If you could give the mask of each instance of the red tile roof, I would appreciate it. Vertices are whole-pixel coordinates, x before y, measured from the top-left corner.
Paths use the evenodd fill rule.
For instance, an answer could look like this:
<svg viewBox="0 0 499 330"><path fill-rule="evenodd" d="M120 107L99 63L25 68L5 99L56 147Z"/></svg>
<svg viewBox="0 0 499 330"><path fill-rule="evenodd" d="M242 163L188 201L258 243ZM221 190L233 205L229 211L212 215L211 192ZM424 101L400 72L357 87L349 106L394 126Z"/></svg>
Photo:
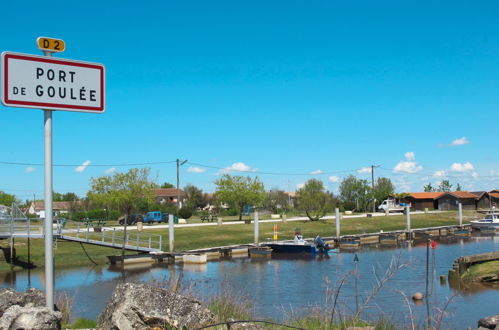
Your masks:
<svg viewBox="0 0 499 330"><path fill-rule="evenodd" d="M76 206L81 204L81 202L79 201L69 202L71 201L54 201L53 200L52 205L53 210L70 210L72 206ZM38 211L39 210L44 210L45 206L43 201L36 201L34 204L34 209Z"/></svg>
<svg viewBox="0 0 499 330"><path fill-rule="evenodd" d="M495 198L499 198L499 193L497 192L492 192L490 193L489 194L489 195Z"/></svg>
<svg viewBox="0 0 499 330"><path fill-rule="evenodd" d="M417 192L413 193L410 193L409 196L415 199L435 199L439 197L445 193L442 192Z"/></svg>
<svg viewBox="0 0 499 330"><path fill-rule="evenodd" d="M177 189L175 188L156 188L158 189L153 189L153 192L159 197L172 197L176 198L177 196ZM180 196L184 196L186 195L184 191L180 189L179 190L179 194Z"/></svg>
<svg viewBox="0 0 499 330"><path fill-rule="evenodd" d="M474 200L477 196L469 192L465 191L457 191L453 192L449 192L448 194L450 194L456 197L464 199L468 199L473 198Z"/></svg>

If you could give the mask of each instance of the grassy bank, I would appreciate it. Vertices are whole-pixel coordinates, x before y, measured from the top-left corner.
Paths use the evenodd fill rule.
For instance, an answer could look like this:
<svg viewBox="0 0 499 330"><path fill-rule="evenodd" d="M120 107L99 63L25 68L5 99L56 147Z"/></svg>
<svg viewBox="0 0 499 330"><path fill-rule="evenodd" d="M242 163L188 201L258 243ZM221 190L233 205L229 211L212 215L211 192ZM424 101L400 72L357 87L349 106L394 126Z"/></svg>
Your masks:
<svg viewBox="0 0 499 330"><path fill-rule="evenodd" d="M480 280L486 277L498 278L499 274L499 260L493 260L495 261L490 261L477 264L470 267L463 277L463 280L471 281Z"/></svg>
<svg viewBox="0 0 499 330"><path fill-rule="evenodd" d="M209 226L182 228L175 228L175 241L176 251L183 251L187 250L237 244L253 243L253 225L243 224L235 225ZM106 255L119 255L120 250L90 245L82 245L58 240L55 245L54 253L57 266L69 266L103 264L107 263ZM295 221L284 223L280 222L272 223L260 223L260 240L263 241L267 238L272 238L274 225L278 225L278 239L292 239L296 228L299 228L305 237L313 237L318 234L324 236L336 236L334 219L326 221ZM341 235L347 235L384 231L401 230L405 229L406 223L405 214L396 216L365 218L351 218L343 219L341 223ZM418 228L451 225L457 224L457 212L445 212L444 213L411 215L411 228ZM41 268L44 264L44 241L40 239L31 239L30 243L31 249L31 262ZM19 259L28 262L28 245L27 239L16 239L15 245ZM168 228L162 229L147 229L145 233L162 235L164 250L168 245ZM10 265L6 263L2 256L0 260L0 271L10 270ZM0 243L2 247L9 247L9 240L5 240ZM465 216L475 215L475 212L466 212Z"/></svg>

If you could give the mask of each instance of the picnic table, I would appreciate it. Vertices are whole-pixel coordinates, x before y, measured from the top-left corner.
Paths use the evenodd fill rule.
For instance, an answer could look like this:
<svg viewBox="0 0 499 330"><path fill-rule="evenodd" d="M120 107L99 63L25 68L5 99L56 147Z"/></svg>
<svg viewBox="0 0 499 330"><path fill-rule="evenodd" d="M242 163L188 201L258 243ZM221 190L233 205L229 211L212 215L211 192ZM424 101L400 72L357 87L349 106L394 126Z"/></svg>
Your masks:
<svg viewBox="0 0 499 330"><path fill-rule="evenodd" d="M218 221L218 219L217 215L213 215L209 214L210 215L201 215L201 221L204 222L204 221L211 222Z"/></svg>
<svg viewBox="0 0 499 330"><path fill-rule="evenodd" d="M93 227L94 229L94 231L100 231L103 226L105 226L105 222L104 219L87 219L89 218L83 220L84 224L85 222L86 227Z"/></svg>

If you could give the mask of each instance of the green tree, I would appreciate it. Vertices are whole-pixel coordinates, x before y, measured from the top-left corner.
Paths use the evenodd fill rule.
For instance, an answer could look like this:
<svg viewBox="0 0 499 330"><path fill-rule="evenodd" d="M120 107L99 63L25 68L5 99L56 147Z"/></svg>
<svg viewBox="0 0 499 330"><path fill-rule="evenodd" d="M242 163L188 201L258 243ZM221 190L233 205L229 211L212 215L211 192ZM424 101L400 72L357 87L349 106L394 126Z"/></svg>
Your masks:
<svg viewBox="0 0 499 330"><path fill-rule="evenodd" d="M452 187L452 184L447 180L442 180L439 185L438 187L438 191L443 192L450 192Z"/></svg>
<svg viewBox="0 0 499 330"><path fill-rule="evenodd" d="M307 217L312 221L316 221L325 216L327 211L333 209L333 196L325 190L323 182L317 179L310 179L305 183L304 187L297 191L296 196L297 209L306 213Z"/></svg>
<svg viewBox="0 0 499 330"><path fill-rule="evenodd" d="M141 169L134 168L125 173L116 172L111 176L104 176L91 179L91 188L88 193L88 197L95 206L110 207L119 210L122 214L129 215L138 210L140 205L144 203L148 204L152 204L154 200L153 188L156 186L154 182L150 181L148 177L150 172L149 168Z"/></svg>
<svg viewBox="0 0 499 330"><path fill-rule="evenodd" d="M462 188L460 184L461 183L457 183L456 191L462 191Z"/></svg>
<svg viewBox="0 0 499 330"><path fill-rule="evenodd" d="M53 192L53 201L72 201L70 202L78 201L79 199L79 198L75 193L71 192L66 193L62 194L62 193Z"/></svg>
<svg viewBox="0 0 499 330"><path fill-rule="evenodd" d="M374 188L374 197L377 203L379 204L390 196L394 194L395 190L395 188L393 184L389 178L381 177L376 180Z"/></svg>
<svg viewBox="0 0 499 330"><path fill-rule="evenodd" d="M242 220L242 218L244 207L248 205L257 206L264 200L265 196L264 187L263 183L259 181L258 177L251 179L250 177L236 176L232 176L229 174L225 174L220 180L215 181L216 187L215 197L218 202L227 204L229 207L233 207L239 209L239 220Z"/></svg>
<svg viewBox="0 0 499 330"><path fill-rule="evenodd" d="M186 194L186 198L185 207L189 208L191 210L195 210L202 207L206 206L207 202L204 197L205 197L202 190L193 185L190 184L185 186L183 190Z"/></svg>
<svg viewBox="0 0 499 330"><path fill-rule="evenodd" d="M0 191L0 204L7 206L9 206L13 203L15 202L18 203L18 201L15 195L13 195Z"/></svg>
<svg viewBox="0 0 499 330"><path fill-rule="evenodd" d="M436 190L437 189L433 187L430 181L428 184L426 184L423 188L424 192L435 192Z"/></svg>
<svg viewBox="0 0 499 330"><path fill-rule="evenodd" d="M340 199L343 203L345 209L350 209L360 211L366 211L369 204L370 198L370 187L367 180L359 179L352 175L350 175L342 180L339 187Z"/></svg>
<svg viewBox="0 0 499 330"><path fill-rule="evenodd" d="M96 206L107 208L113 208L118 210L125 215L124 228L123 250L122 253L124 254L125 241L127 224L127 217L137 210L143 204L150 204L154 202L153 188L157 185L148 179L150 171L147 167L143 169L134 168L125 173L114 172L112 176L104 176L91 179L91 188L88 194L89 200Z"/></svg>
<svg viewBox="0 0 499 330"><path fill-rule="evenodd" d="M161 186L160 188L173 188L176 187L172 184L168 182L164 182Z"/></svg>
<svg viewBox="0 0 499 330"><path fill-rule="evenodd" d="M277 189L273 189L265 193L265 199L263 203L263 208L269 210L275 214L282 213L286 212L289 208L289 195L283 191Z"/></svg>

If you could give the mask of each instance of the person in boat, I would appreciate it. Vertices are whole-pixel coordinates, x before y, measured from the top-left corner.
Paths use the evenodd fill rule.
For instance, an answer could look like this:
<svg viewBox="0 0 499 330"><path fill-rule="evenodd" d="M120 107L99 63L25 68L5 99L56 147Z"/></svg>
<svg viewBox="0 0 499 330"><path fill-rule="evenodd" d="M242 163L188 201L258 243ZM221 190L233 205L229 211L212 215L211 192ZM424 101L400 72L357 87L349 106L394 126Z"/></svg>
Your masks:
<svg viewBox="0 0 499 330"><path fill-rule="evenodd" d="M295 232L294 240L296 244L297 243L303 241L303 235L302 237L301 233L297 232Z"/></svg>

